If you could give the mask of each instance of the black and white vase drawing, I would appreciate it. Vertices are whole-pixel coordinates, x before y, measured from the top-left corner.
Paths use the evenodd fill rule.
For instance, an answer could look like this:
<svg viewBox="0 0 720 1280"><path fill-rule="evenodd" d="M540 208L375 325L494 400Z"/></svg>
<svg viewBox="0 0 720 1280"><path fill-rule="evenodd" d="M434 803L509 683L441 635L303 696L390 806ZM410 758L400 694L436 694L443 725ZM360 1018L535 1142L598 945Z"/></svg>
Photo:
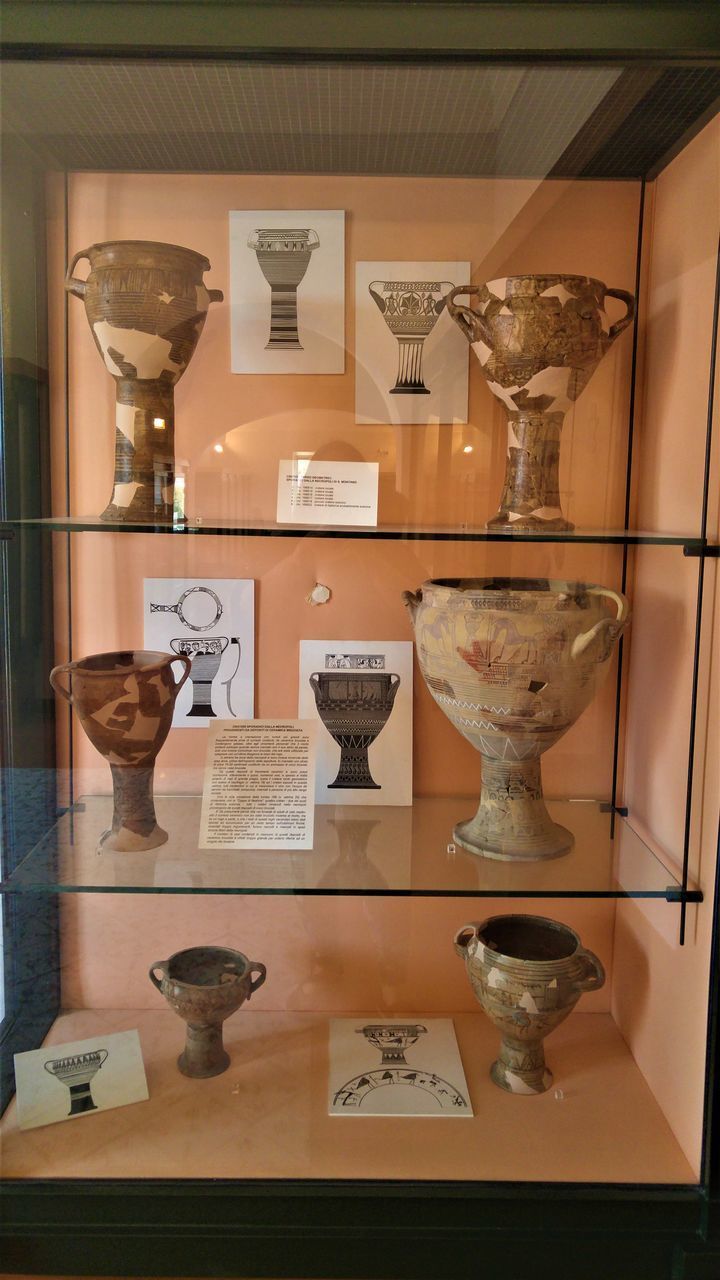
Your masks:
<svg viewBox="0 0 720 1280"><path fill-rule="evenodd" d="M396 673L380 671L368 671L352 673L326 670L312 673L309 678L319 716L325 728L339 746L341 753L338 771L334 781L327 784L329 789L381 789L381 785L374 780L370 771L368 750L386 724L391 714L400 683L400 676Z"/></svg>
<svg viewBox="0 0 720 1280"><path fill-rule="evenodd" d="M185 714L189 716L199 716L215 718L216 714L212 706L212 685L219 670L222 656L229 643L227 636L196 638L173 638L170 643L172 652L189 657L191 662L190 679L192 690L192 704Z"/></svg>
<svg viewBox="0 0 720 1280"><path fill-rule="evenodd" d="M255 252L258 264L271 289L270 330L266 350L303 349L298 332L297 290L307 271L312 253L321 244L317 232L310 228L260 228L254 230L248 240L248 247Z"/></svg>
<svg viewBox="0 0 720 1280"><path fill-rule="evenodd" d="M398 366L395 385L389 389L390 394L430 395L430 391L423 380L423 346L445 306L446 297L455 286L450 282L397 280L391 281L375 280L368 286L370 294L398 343Z"/></svg>
<svg viewBox="0 0 720 1280"><path fill-rule="evenodd" d="M69 1116L73 1116L97 1109L91 1090L91 1081L108 1057L108 1049L99 1049L49 1061L43 1065L46 1070L68 1088L70 1096L70 1107Z"/></svg>
<svg viewBox="0 0 720 1280"><path fill-rule="evenodd" d="M184 590L174 604L150 602L150 613L172 612L177 616L182 625L194 632L203 632L212 629L219 621L223 613L223 605L217 593L206 585L196 585Z"/></svg>
<svg viewBox="0 0 720 1280"><path fill-rule="evenodd" d="M359 1112L365 1107L365 1114L451 1114L468 1116L472 1113L452 1027L448 1020L432 1020L428 1025L411 1022L377 1022L353 1027L356 1035L360 1035L381 1054L380 1067L358 1072L331 1093L331 1109L334 1113ZM438 1040L442 1048L435 1054L438 1069L415 1065L407 1060L406 1053L432 1030L437 1038L439 1026L445 1032ZM454 1076L462 1087L452 1082L449 1076ZM389 1091L381 1098L378 1091ZM341 1023L337 1021L332 1026L339 1027Z"/></svg>

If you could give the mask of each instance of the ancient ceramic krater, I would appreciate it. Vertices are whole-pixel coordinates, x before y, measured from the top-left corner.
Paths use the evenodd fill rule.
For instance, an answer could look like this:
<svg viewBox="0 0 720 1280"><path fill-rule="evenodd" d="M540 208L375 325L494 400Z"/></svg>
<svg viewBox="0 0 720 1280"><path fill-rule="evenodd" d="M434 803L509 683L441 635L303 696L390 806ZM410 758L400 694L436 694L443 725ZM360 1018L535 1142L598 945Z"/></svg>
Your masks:
<svg viewBox="0 0 720 1280"><path fill-rule="evenodd" d="M492 392L502 401L508 413L508 447L505 480L497 514L486 525L498 530L567 530L573 528L561 509L559 486L560 441L564 415L577 399L615 338L631 323L635 313L635 298L625 290L609 288L600 280L577 275L526 275L500 278L478 286L466 285L455 288L447 299L448 311L471 343ZM628 309L618 322L611 324L604 309L607 296L621 299ZM473 306L456 304L454 299L467 294L473 298Z"/></svg>
<svg viewBox="0 0 720 1280"><path fill-rule="evenodd" d="M309 681L315 696L316 705L320 719L341 750L338 772L334 781L328 784L329 789L382 789L374 780L369 769L368 750L389 719L400 682L399 674L385 672L349 673L341 671L324 671L310 674Z"/></svg>
<svg viewBox="0 0 720 1280"><path fill-rule="evenodd" d="M205 288L202 275L211 268L207 257L177 245L140 241L115 241L95 244L74 254L65 279L66 290L83 300L96 346L116 385L115 479L112 498L100 518L109 521L173 523L175 470L174 447L174 387L189 364L203 328L210 303L224 299L221 290ZM72 276L77 263L85 257L90 261L90 272L85 282Z"/></svg>
<svg viewBox="0 0 720 1280"><path fill-rule="evenodd" d="M153 776L155 760L170 731L176 697L190 673L191 663L189 657L159 652L129 650L92 655L54 668L50 674L50 682L54 690L72 704L84 730L93 745L110 765L113 784L113 826L100 837L99 848L130 852L155 848L166 842L169 835L157 824L153 796ZM173 663L180 663L183 669L180 679L175 681ZM69 689L59 679L64 674L68 677Z"/></svg>
<svg viewBox="0 0 720 1280"><path fill-rule="evenodd" d="M515 1094L540 1094L550 1087L553 1077L545 1062L544 1039L568 1016L583 993L601 988L605 981L604 969L597 956L583 947L575 931L560 922L539 916L507 914L463 926L454 937L455 950L463 960L476 998L502 1037L499 1056L489 1071L494 1084Z"/></svg>
<svg viewBox="0 0 720 1280"><path fill-rule="evenodd" d="M213 946L198 946L174 953L168 960L155 963L150 967L149 978L173 1010L187 1025L185 1046L177 1061L178 1068L184 1075L195 1078L209 1078L223 1073L231 1062L223 1046L222 1025L266 981L266 968L262 963L248 960L244 954L232 949Z"/></svg>
<svg viewBox="0 0 720 1280"><path fill-rule="evenodd" d="M453 835L458 844L482 856L508 860L533 860L556 857L572 848L572 833L552 821L543 800L540 758L573 724L589 704L605 676L615 643L629 619L628 600L608 587L560 580L491 577L427 581L415 592L402 594L413 621L419 664L430 693L449 719L482 755L482 785L480 805L474 818L456 824Z"/></svg>
<svg viewBox="0 0 720 1280"><path fill-rule="evenodd" d="M282 228L276 229L261 228L253 231L248 241L248 247L255 252L259 266L271 290L270 331L265 350L282 349L303 350L298 331L297 290L305 275L313 252L319 245L319 237L313 229Z"/></svg>
<svg viewBox="0 0 720 1280"><path fill-rule="evenodd" d="M452 282L422 281L378 281L369 284L369 292L398 343L398 367L395 385L390 390L390 394L430 394L423 377L423 350L425 342L445 306L446 298L453 288Z"/></svg>

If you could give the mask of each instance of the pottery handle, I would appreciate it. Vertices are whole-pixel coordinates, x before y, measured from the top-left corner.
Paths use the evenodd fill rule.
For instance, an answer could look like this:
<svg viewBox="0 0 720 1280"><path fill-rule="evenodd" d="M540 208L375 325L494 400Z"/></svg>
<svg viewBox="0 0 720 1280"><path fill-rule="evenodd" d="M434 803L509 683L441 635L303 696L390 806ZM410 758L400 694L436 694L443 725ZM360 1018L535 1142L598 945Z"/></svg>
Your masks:
<svg viewBox="0 0 720 1280"><path fill-rule="evenodd" d="M454 299L459 296L478 294L482 291L479 286L471 285L463 285L452 289L445 299L445 304L449 313L467 338L471 344L481 339L489 347L493 348L493 336L485 317L471 308L455 304Z"/></svg>
<svg viewBox="0 0 720 1280"><path fill-rule="evenodd" d="M457 955L462 959L466 958L468 944L474 939L478 938L478 923L471 923L463 926L458 930L454 937L453 944Z"/></svg>
<svg viewBox="0 0 720 1280"><path fill-rule="evenodd" d="M579 954L578 958L585 971L577 984L583 992L587 992L600 989L605 983L606 977L604 968L598 957L590 950L583 948Z"/></svg>
<svg viewBox="0 0 720 1280"><path fill-rule="evenodd" d="M81 299L84 299L86 288L86 282L73 277L72 273L78 261L84 258L89 258L89 249L85 249L75 254L68 267L64 283L66 291L70 292Z"/></svg>
<svg viewBox="0 0 720 1280"><path fill-rule="evenodd" d="M368 288L371 296L375 302L382 314L385 314L387 304L384 298L376 292L375 286L384 283L380 281L374 281L369 284Z"/></svg>
<svg viewBox="0 0 720 1280"><path fill-rule="evenodd" d="M624 302L627 307L627 314L610 327L608 337L611 342L631 323L634 318L636 309L636 301L634 295L626 291L619 289L607 288L604 295L614 297Z"/></svg>
<svg viewBox="0 0 720 1280"><path fill-rule="evenodd" d="M219 637L221 644L221 654L223 654L230 643L228 637Z"/></svg>
<svg viewBox="0 0 720 1280"><path fill-rule="evenodd" d="M440 283L440 289L444 291L442 296L434 305L435 314L439 316L442 312L446 305L447 299L454 287L453 282L445 281Z"/></svg>
<svg viewBox="0 0 720 1280"><path fill-rule="evenodd" d="M150 979L154 986L161 992L161 981L156 977L155 972L156 969L161 971L163 978L167 978L167 961L163 961L159 962L156 962L150 966L148 973Z"/></svg>
<svg viewBox="0 0 720 1280"><path fill-rule="evenodd" d="M615 604L617 613L615 618L609 617L602 619L587 632L575 637L571 649L571 658L576 661L602 632L606 641L599 650L596 661L605 661L614 642L618 638L626 626L630 616L630 604L623 595L605 587L592 586L587 588L587 594L606 598Z"/></svg>
<svg viewBox="0 0 720 1280"><path fill-rule="evenodd" d="M170 669L173 676L172 665L176 661L182 663L184 667L184 671L179 680L175 682L174 691L177 695L190 674L192 663L191 658L187 655L180 653L174 658L170 664Z"/></svg>
<svg viewBox="0 0 720 1280"><path fill-rule="evenodd" d="M68 663L59 665L53 668L49 675L49 681L54 691L62 696L71 706L73 701L72 693L61 684L58 677L61 673L66 672L70 673L73 668L73 663Z"/></svg>
<svg viewBox="0 0 720 1280"><path fill-rule="evenodd" d="M215 289L208 290L209 299L209 303L218 302L224 301L224 295L223 290Z"/></svg>
<svg viewBox="0 0 720 1280"><path fill-rule="evenodd" d="M253 993L263 985L266 979L266 966L260 962L251 962L249 968L249 973L257 972L257 978L251 979L248 1000Z"/></svg>
<svg viewBox="0 0 720 1280"><path fill-rule="evenodd" d="M415 592L405 591L402 594L402 600L410 615L414 627L418 610L422 602L422 588L418 588Z"/></svg>

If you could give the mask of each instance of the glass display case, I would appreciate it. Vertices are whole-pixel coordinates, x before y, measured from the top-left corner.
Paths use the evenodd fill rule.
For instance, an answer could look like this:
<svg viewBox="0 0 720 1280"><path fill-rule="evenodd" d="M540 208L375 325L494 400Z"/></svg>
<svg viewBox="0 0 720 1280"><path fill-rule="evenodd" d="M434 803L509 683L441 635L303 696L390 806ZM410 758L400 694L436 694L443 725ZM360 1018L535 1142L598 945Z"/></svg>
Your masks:
<svg viewBox="0 0 720 1280"><path fill-rule="evenodd" d="M569 1247L583 1251L583 1276L656 1280L717 1274L718 1135L713 1129L720 771L717 562L720 509L716 381L720 207L720 38L715 7L565 5L109 5L7 5L3 78L2 528L3 1094L4 1259L14 1273L434 1277L479 1262L516 1274L561 1275Z"/></svg>

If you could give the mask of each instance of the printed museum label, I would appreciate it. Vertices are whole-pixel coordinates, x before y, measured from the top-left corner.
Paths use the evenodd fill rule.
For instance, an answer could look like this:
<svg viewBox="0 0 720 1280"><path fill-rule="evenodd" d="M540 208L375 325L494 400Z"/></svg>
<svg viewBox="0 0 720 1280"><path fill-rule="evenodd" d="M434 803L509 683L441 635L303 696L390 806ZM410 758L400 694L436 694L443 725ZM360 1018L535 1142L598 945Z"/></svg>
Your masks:
<svg viewBox="0 0 720 1280"><path fill-rule="evenodd" d="M205 849L309 849L313 848L316 726L313 721L279 720L218 722L210 727L202 804L199 847Z"/></svg>
<svg viewBox="0 0 720 1280"><path fill-rule="evenodd" d="M408 1018L379 1019L374 1017L333 1019L330 1023L329 1072L329 1114L361 1116L439 1116L472 1117L473 1113L452 1019L426 1019L414 1015Z"/></svg>
<svg viewBox="0 0 720 1280"><path fill-rule="evenodd" d="M142 1101L149 1097L138 1032L130 1030L111 1034L99 1033L96 1037L57 1045L52 1045L14 1055L17 1098L17 1116L19 1129L28 1129Z"/></svg>
<svg viewBox="0 0 720 1280"><path fill-rule="evenodd" d="M379 464L368 462L330 462L297 459L280 460L278 477L277 522L284 523L376 526L377 522Z"/></svg>

